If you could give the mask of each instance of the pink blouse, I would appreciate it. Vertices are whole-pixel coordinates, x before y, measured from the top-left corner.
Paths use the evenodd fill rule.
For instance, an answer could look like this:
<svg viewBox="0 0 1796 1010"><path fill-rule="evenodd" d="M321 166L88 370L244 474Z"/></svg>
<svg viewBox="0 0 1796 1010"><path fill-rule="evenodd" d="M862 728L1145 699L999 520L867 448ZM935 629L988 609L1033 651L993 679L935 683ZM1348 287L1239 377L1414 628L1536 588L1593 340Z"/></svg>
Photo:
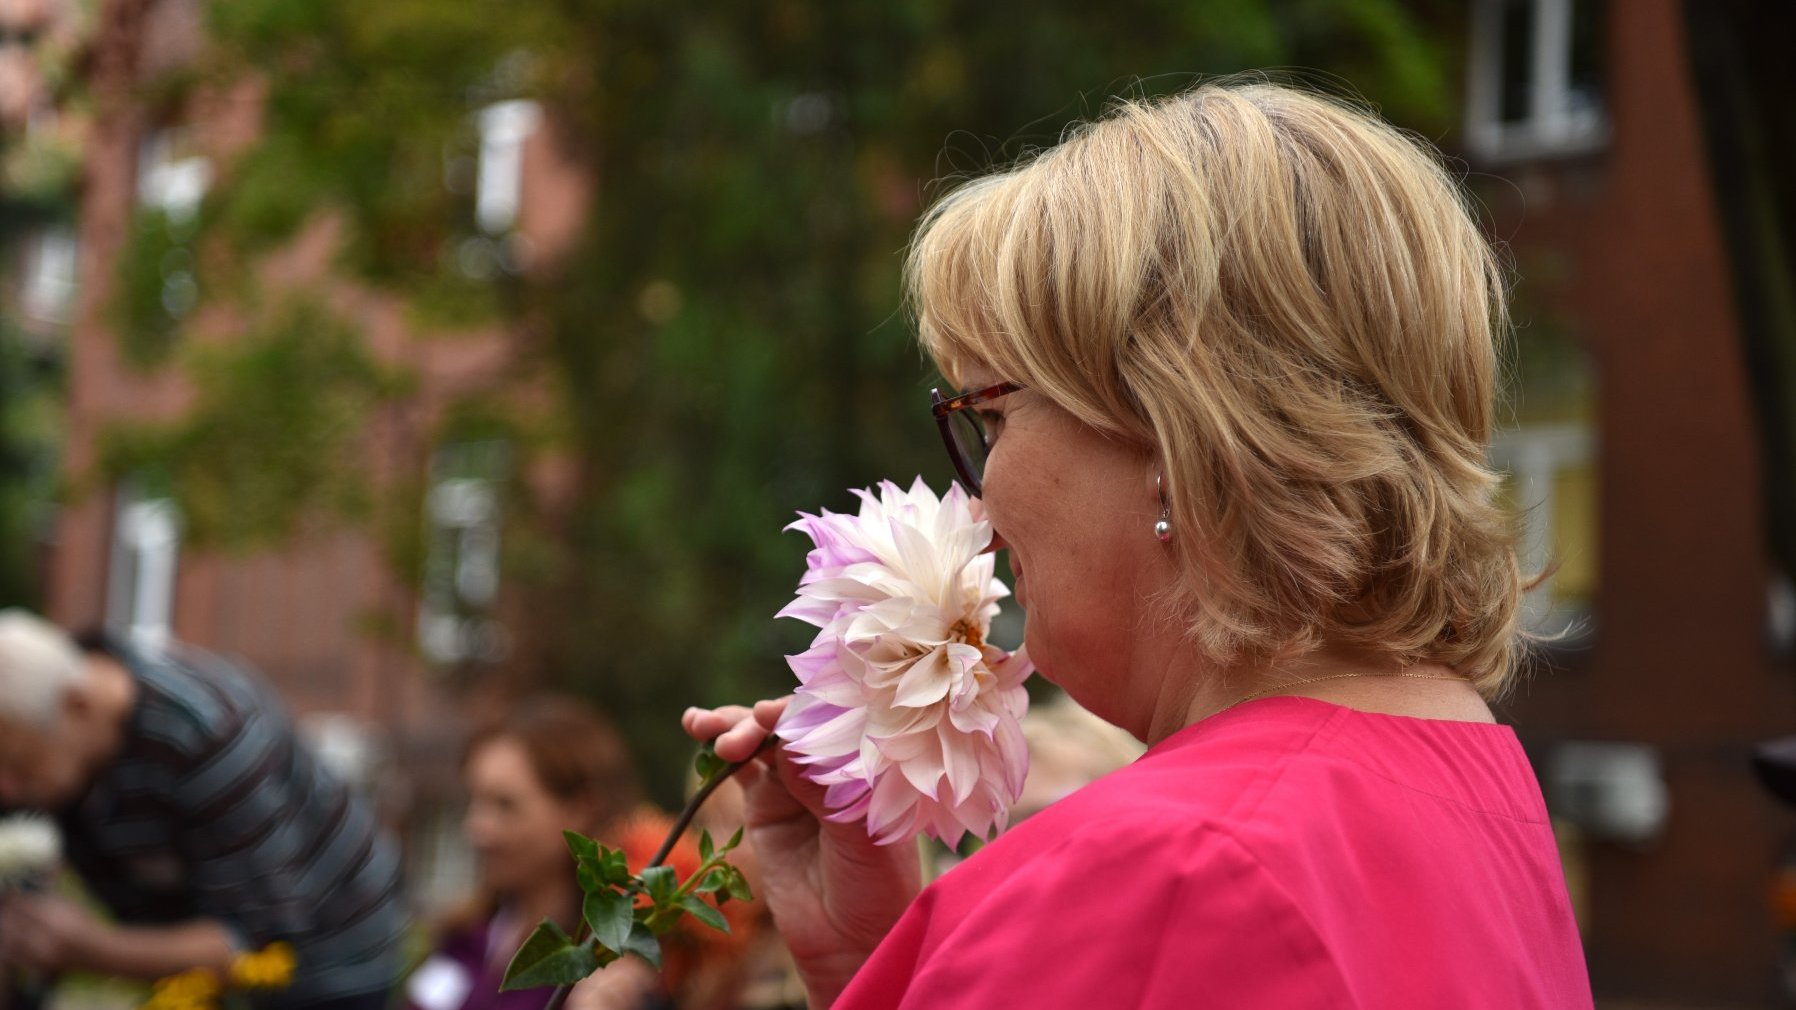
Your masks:
<svg viewBox="0 0 1796 1010"><path fill-rule="evenodd" d="M1539 785L1512 731L1504 726L1367 714L1308 698L1270 698L1244 704L1193 725L1155 746L1138 762L1055 804L1001 837L924 890L835 1004L839 1010L1156 1007L1513 1010L1593 1006L1584 960Z"/></svg>

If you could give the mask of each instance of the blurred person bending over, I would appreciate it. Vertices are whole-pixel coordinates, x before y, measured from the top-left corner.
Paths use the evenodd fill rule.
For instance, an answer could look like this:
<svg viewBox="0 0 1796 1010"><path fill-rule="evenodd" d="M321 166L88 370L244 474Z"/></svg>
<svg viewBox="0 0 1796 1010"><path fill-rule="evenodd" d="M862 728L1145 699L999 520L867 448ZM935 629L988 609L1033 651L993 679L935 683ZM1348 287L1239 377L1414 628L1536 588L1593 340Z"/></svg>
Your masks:
<svg viewBox="0 0 1796 1010"><path fill-rule="evenodd" d="M218 657L185 646L152 652L96 635L78 642L53 625L19 609L0 612L0 808L42 810L58 819L70 865L118 921L102 921L79 903L56 894L12 895L0 907L0 964L51 973L73 970L149 980L200 967L224 976L236 955L280 941L293 946L297 964L289 985L267 993L264 1006L383 1008L396 973L403 917L399 903L397 859L364 802L326 772L298 739L285 708L260 679Z"/></svg>

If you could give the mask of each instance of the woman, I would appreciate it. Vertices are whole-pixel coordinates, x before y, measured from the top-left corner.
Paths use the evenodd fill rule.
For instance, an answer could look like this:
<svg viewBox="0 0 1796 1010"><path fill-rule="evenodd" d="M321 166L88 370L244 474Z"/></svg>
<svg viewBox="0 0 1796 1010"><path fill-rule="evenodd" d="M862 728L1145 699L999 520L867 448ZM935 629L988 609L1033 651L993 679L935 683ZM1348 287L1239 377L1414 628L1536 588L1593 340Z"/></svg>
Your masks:
<svg viewBox="0 0 1796 1010"><path fill-rule="evenodd" d="M550 990L536 989L499 993L499 984L511 957L538 923L548 917L573 933L580 919L581 895L562 833L567 828L591 835L609 835L637 806L639 795L627 748L612 725L583 703L566 697L543 697L521 705L501 721L475 734L462 766L470 800L464 826L480 868L480 892L441 929L435 953L407 980L407 996L414 1010L536 1010L547 1002ZM657 973L633 957L613 967L570 998L569 1006L593 1009L653 1006L661 985Z"/></svg>
<svg viewBox="0 0 1796 1010"><path fill-rule="evenodd" d="M1495 724L1486 702L1504 689L1516 667L1521 576L1486 454L1503 309L1500 269L1432 151L1360 111L1282 86L1220 83L1158 103L1130 103L1020 167L961 187L926 215L907 262L922 343L964 395L938 402L937 413L978 412L987 444L949 447L1009 556L1032 660L1079 703L1150 745L1144 758L1033 816L920 893L913 852L870 845L862 826L821 820L822 796L778 749L746 771L750 828L772 908L817 1007L1589 1007L1588 980L1539 788L1511 730ZM741 759L771 730L784 702L687 713L686 730Z"/></svg>

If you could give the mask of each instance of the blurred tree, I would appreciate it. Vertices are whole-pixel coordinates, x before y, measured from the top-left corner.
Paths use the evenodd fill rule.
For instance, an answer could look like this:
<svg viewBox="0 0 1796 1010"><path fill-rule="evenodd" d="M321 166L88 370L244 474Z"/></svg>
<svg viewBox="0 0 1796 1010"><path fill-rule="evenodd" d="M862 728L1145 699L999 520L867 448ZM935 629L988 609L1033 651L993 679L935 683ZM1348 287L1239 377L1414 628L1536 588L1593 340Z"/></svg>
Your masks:
<svg viewBox="0 0 1796 1010"><path fill-rule="evenodd" d="M0 266L9 274L0 288L0 505L0 606L42 606L43 555L53 514L60 444L62 383L65 361L66 304L31 305L45 300L43 280L58 288L71 278L60 275L73 269L73 246L65 246L66 259L46 278L46 237L71 243L79 191L81 130L78 117L41 116L34 125L0 122ZM6 95L10 103L26 97L46 103L76 101L79 97L70 70L76 55L65 43L69 33L43 32L12 47L14 57L29 60L32 72L22 79L15 73L8 76L8 86L23 87L22 93ZM73 301L71 291L49 292L49 302Z"/></svg>
<svg viewBox="0 0 1796 1010"><path fill-rule="evenodd" d="M10 322L0 322L0 608L15 606L41 607L41 555L54 505L55 476L58 457L62 360L59 354L35 344Z"/></svg>
<svg viewBox="0 0 1796 1010"><path fill-rule="evenodd" d="M1455 5L1394 0L1122 0L1111 4L796 0L717 5L680 0L384 0L219 0L211 6L215 58L200 81L256 77L267 86L262 134L206 200L195 241L231 251L200 258L204 298L254 298L248 265L324 214L337 220L343 270L405 298L420 328L441 330L497 318L518 335L519 376L550 375L559 418L520 437L526 452L561 454L577 463L572 503L526 503L511 520L560 545L523 586L548 679L589 692L621 717L664 796L676 788L677 713L684 704L761 696L787 681L778 656L801 645L807 630L771 620L801 571L802 542L778 532L798 508L850 507L845 487L922 472L939 487L949 478L923 407L927 376L900 312L898 265L909 228L939 179L977 173L1056 139L1067 122L1097 113L1112 95L1174 92L1205 75L1269 66L1319 66L1353 85L1402 123L1438 136L1454 110L1443 39L1458 39ZM582 163L598 192L574 253L554 263L514 269L521 250L481 234L455 164L472 146L471 116L494 101L532 97L558 145ZM212 440L171 435L162 446L188 458L172 471L196 475L214 465ZM463 404L451 414L503 429L511 390L495 387L489 402ZM294 376L315 391L368 377L339 367ZM278 537L294 517L290 499L262 516ZM233 381L216 355L200 383ZM323 481L275 481L302 499ZM291 454L270 454L267 467L297 465Z"/></svg>

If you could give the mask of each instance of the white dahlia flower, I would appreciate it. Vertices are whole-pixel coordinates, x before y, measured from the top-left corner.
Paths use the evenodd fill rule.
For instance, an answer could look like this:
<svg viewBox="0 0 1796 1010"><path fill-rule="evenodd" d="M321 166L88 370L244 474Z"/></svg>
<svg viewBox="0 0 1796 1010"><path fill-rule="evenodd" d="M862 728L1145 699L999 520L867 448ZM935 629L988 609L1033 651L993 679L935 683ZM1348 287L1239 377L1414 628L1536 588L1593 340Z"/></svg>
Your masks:
<svg viewBox="0 0 1796 1010"><path fill-rule="evenodd" d="M990 526L957 483L939 500L919 477L907 492L887 480L877 490L856 490L863 504L858 515L805 514L789 528L806 532L814 542L795 600L779 613L820 627L810 649L787 659L800 684L776 731L809 778L825 786L830 819L846 822L864 818L870 835L882 845L906 839L923 830L953 847L967 831L984 838L1002 830L1026 778L1028 755L1020 723L1028 702L1023 683L1033 668L1021 650L1010 654L987 643L990 623L1008 589L994 577Z"/></svg>
<svg viewBox="0 0 1796 1010"><path fill-rule="evenodd" d="M61 836L56 824L48 816L32 813L22 813L0 818L0 889L25 886L40 882L55 870L61 855Z"/></svg>

